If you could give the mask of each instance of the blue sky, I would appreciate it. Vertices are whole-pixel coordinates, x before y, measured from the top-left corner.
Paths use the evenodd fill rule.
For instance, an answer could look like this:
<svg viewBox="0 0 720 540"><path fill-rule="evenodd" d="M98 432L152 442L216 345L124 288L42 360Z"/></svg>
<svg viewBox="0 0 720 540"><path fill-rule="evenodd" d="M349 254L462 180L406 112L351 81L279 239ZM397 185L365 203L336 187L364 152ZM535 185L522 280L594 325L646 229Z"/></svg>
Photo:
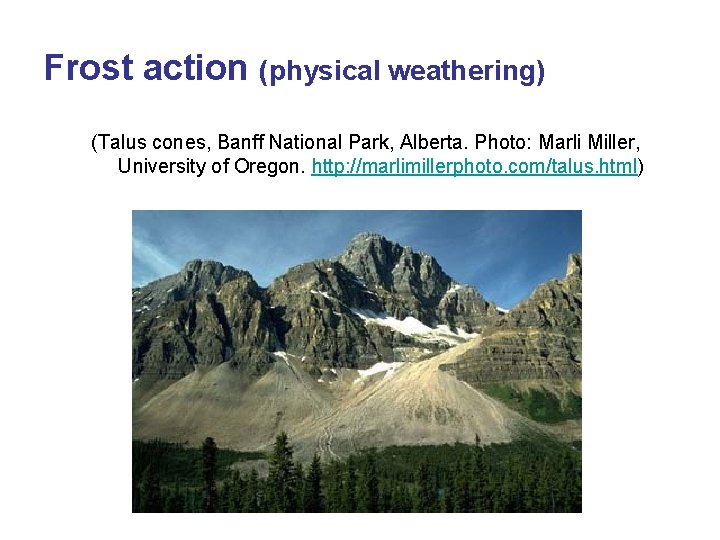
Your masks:
<svg viewBox="0 0 720 540"><path fill-rule="evenodd" d="M249 271L261 286L267 286L272 279L297 263L339 255L353 236L362 231L378 232L389 239L435 256L445 271L459 282L474 285L488 299L508 309L524 298L540 283L550 278L564 276L567 254L582 250L581 211L133 211L133 286L140 286L165 275L177 272L187 260L198 258L215 260Z"/></svg>

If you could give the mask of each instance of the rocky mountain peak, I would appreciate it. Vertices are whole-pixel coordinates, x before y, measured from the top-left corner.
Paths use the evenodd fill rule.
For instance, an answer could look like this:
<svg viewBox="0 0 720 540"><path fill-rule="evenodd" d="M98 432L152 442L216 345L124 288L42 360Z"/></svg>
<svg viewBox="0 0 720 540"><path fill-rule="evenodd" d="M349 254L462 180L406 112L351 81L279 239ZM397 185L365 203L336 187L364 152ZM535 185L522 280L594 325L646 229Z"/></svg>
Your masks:
<svg viewBox="0 0 720 540"><path fill-rule="evenodd" d="M372 289L380 288L390 292L439 299L450 286L452 281L442 270L437 261L429 255L415 252L410 248L388 240L380 234L366 232L356 236L349 244L346 250L338 257L338 261L364 281L367 286Z"/></svg>
<svg viewBox="0 0 720 540"><path fill-rule="evenodd" d="M568 256L567 268L566 272L566 276L569 277L574 275L578 277L582 277L582 255L579 253L573 253Z"/></svg>
<svg viewBox="0 0 720 540"><path fill-rule="evenodd" d="M582 286L581 253L568 256L567 275L562 279L552 279L538 286L529 297L521 302L509 312L500 325L506 327L518 327L580 329L582 317Z"/></svg>
<svg viewBox="0 0 720 540"><path fill-rule="evenodd" d="M179 272L133 290L133 377L143 374L174 378L187 374L197 365L215 365L225 362L251 373L262 374L282 353L304 358L307 369L316 371L336 366L365 368L379 361L396 361L434 353L500 323L505 317L473 287L460 284L445 273L434 257L414 251L374 233L363 233L353 238L341 256L298 264L274 280L267 289L260 288L248 272L214 261L190 260ZM436 332L455 333L451 336L437 337Z"/></svg>
<svg viewBox="0 0 720 540"><path fill-rule="evenodd" d="M366 231L355 235L352 239L348 245L348 250L354 247L361 247L365 245L370 244L374 242L390 242L382 234Z"/></svg>
<svg viewBox="0 0 720 540"><path fill-rule="evenodd" d="M191 298L197 295L215 293L225 284L240 279L244 284L256 286L249 273L215 261L204 261L196 259L187 262L178 273L169 275L152 282L144 286L133 290L133 305L134 313L145 314L143 313L167 304Z"/></svg>
<svg viewBox="0 0 720 540"><path fill-rule="evenodd" d="M195 259L189 261L184 265L179 274L179 280L189 288L196 291L200 289L217 289L222 285L244 274L249 275L249 273L239 270L231 266L227 266L217 261Z"/></svg>
<svg viewBox="0 0 720 540"><path fill-rule="evenodd" d="M410 248L389 240L379 234L366 232L356 236L336 260L356 276L371 291L376 294L383 306L385 312L399 319L411 316L430 326L437 324L448 324L452 327L458 326L471 332L485 325L488 317L501 316L494 308L489 305L475 289L461 286L444 272L437 260L429 254L414 251Z"/></svg>
<svg viewBox="0 0 720 540"><path fill-rule="evenodd" d="M498 380L581 379L582 339L582 288L581 253L569 255L566 278L552 279L538 286L529 297L518 304L503 317L491 322L483 331L483 339L461 355L456 363L446 365L441 368L454 372L458 378L472 384L480 384Z"/></svg>

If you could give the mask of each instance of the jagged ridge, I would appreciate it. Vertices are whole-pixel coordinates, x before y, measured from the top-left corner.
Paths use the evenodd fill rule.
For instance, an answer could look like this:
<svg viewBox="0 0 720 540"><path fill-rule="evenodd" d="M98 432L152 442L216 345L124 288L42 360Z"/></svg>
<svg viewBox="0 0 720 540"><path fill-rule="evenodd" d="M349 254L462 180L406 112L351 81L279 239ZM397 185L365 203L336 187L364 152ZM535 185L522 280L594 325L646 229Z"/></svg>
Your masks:
<svg viewBox="0 0 720 540"><path fill-rule="evenodd" d="M431 355L452 345L445 339L418 338L399 331L386 321L415 319L430 328L445 324L451 330L459 329L458 341L465 341L463 337L503 318L502 314L473 288L460 285L447 275L433 257L401 246L378 235L365 233L354 238L339 258L300 264L274 280L267 290L260 288L249 273L214 261L189 261L178 274L165 277L133 292L133 378L150 376L177 379L193 371L195 365L216 365L225 362L250 373L261 374L278 358L272 353L283 350L305 357L308 370L321 375L329 366L366 367L378 361L394 361ZM358 316L359 311L376 314L375 318Z"/></svg>
<svg viewBox="0 0 720 540"><path fill-rule="evenodd" d="M580 254L571 254L568 260L566 278L559 280L551 280L538 286L530 296L507 313L505 317L484 329L481 339L453 363L444 365L441 369L453 371L460 379L476 385L491 381L554 379L579 379L581 375L582 301L582 259Z"/></svg>

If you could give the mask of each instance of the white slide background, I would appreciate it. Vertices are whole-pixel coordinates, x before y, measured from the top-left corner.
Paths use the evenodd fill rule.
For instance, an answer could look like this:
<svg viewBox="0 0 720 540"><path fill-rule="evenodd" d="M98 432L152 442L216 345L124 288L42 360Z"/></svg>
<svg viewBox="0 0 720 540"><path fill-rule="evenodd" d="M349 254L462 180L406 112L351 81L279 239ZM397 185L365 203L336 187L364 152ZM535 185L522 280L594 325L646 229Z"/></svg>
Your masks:
<svg viewBox="0 0 720 540"><path fill-rule="evenodd" d="M3 476L0 486L6 538L57 535L80 538L285 537L454 536L564 538L713 536L716 476L714 379L718 357L714 343L717 297L717 169L713 169L717 140L717 36L709 3L553 2L270 2L261 7L247 2L39 2L5 5L3 20L1 171L2 266ZM584 372L584 513L572 516L352 516L146 516L130 514L130 362L131 209L582 209L585 273ZM641 178L311 178L307 176L134 176L117 174L112 154L96 155L89 149L92 134L102 131L137 136L205 136L213 145L215 133L281 132L323 136L339 132L444 135L565 133L609 132L636 137L646 170ZM501 82L319 82L309 88L295 82L265 89L255 73L262 58L303 63L365 62L430 64L453 58L465 63L544 61L547 75L541 88ZM148 58L181 58L190 53L221 59L240 58L248 62L248 81L147 82L140 77L142 63ZM135 58L135 81L45 81L45 53L57 53L81 59Z"/></svg>

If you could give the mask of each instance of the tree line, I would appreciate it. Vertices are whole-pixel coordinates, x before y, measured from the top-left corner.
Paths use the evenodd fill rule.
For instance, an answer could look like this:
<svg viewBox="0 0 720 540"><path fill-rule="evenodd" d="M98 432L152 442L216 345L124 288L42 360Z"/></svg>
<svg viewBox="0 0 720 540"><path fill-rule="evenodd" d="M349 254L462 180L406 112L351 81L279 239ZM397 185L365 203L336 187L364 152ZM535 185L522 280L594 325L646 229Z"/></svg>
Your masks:
<svg viewBox="0 0 720 540"><path fill-rule="evenodd" d="M292 447L285 433L280 433L267 460L270 469L265 479L254 469L244 474L218 466L219 451L213 439L208 436L199 452L195 471L183 479L170 480L163 476L158 458L162 452L141 452L137 460L133 451L133 511L139 512L581 512L581 453L578 448L546 439L530 439L507 444L482 445L477 437L474 445L461 444L423 447L391 447L380 450L368 448L345 459L322 463L317 455L305 466L294 458Z"/></svg>

